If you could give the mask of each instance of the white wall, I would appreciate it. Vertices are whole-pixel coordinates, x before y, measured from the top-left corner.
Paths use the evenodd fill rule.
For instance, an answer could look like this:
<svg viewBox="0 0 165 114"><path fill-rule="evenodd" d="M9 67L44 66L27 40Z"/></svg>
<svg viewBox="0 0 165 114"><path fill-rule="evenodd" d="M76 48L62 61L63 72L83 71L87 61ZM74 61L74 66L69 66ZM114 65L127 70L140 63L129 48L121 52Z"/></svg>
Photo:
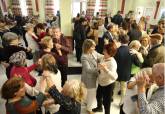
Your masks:
<svg viewBox="0 0 165 114"><path fill-rule="evenodd" d="M152 7L153 9L153 15L150 16L153 18L151 18L150 23L154 24L158 23L157 22L160 18L160 13L161 9L165 8L165 0L161 0L160 6L158 11L157 18L155 19L153 19L154 18L154 14L156 9L156 0L125 0L125 3L124 14L128 13L129 10L137 11L136 10L137 7L141 7L144 8L144 12L146 8L148 8ZM117 14L115 13L119 10L121 10L121 6L122 0L108 0L108 4L107 8L108 6L108 11L111 11L112 15Z"/></svg>

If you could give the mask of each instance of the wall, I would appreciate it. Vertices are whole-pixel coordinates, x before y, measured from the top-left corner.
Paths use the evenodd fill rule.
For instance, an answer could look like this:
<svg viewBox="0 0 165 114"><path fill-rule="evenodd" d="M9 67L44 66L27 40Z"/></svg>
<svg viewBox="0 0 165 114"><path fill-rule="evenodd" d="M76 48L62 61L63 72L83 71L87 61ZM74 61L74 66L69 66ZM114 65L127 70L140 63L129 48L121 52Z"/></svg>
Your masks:
<svg viewBox="0 0 165 114"><path fill-rule="evenodd" d="M66 36L72 36L72 25L71 21L72 17L72 0L60 0L60 8L61 22L61 30L64 34Z"/></svg>
<svg viewBox="0 0 165 114"><path fill-rule="evenodd" d="M124 14L128 13L129 10L133 10L136 11L136 8L139 7L139 6L144 8L144 9L149 7L153 7L153 15L149 23L156 24L157 22L160 18L160 12L162 8L165 8L165 0L161 0L160 6L158 11L157 18L155 19L153 19L156 7L156 0L125 0L125 3ZM112 15L116 14L117 11L121 9L121 6L122 0L108 0L108 11L111 11Z"/></svg>

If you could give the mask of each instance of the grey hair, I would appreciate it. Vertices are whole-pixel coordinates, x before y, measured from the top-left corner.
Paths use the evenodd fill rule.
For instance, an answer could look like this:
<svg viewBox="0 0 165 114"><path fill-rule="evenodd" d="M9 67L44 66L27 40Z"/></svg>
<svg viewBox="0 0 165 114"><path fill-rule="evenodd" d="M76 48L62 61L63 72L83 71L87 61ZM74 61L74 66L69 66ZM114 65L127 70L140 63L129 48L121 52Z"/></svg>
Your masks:
<svg viewBox="0 0 165 114"><path fill-rule="evenodd" d="M154 74L156 74L157 77L158 75L164 77L165 63L156 63L158 64L154 64L152 68L153 75Z"/></svg>

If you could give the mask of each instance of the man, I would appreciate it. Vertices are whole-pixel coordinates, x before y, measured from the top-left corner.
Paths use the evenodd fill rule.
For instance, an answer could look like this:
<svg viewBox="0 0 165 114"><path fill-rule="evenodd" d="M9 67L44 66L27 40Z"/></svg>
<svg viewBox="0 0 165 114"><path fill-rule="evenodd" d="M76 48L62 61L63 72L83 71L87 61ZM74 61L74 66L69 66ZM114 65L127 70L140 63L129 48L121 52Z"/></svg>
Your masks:
<svg viewBox="0 0 165 114"><path fill-rule="evenodd" d="M145 87L148 82L149 82L149 77L148 79L145 73L144 75L144 73L137 77L136 82L137 80L138 92L138 100L139 104L140 114L164 114L164 103L165 99L164 94L164 86L165 84L164 79L164 75L165 63L156 63L158 64L154 64L152 68L153 76L152 74L153 79L155 82L159 87L151 97L152 98L148 101L147 102L145 91L146 93L146 91Z"/></svg>
<svg viewBox="0 0 165 114"><path fill-rule="evenodd" d="M164 63L165 48L161 43L163 38L161 34L152 34L151 36L150 34L151 49L149 51L147 56L144 61L143 66L144 67L152 67L154 64L159 63Z"/></svg>
<svg viewBox="0 0 165 114"><path fill-rule="evenodd" d="M76 54L77 62L81 62L80 59L81 59L82 51L82 47L83 43L86 38L86 32L85 27L87 23L86 19L81 17L78 21L76 25L74 27L74 31L73 35L75 42L75 46Z"/></svg>
<svg viewBox="0 0 165 114"><path fill-rule="evenodd" d="M67 73L68 63L68 59L67 55L70 51L69 44L66 39L61 32L59 27L54 27L52 28L53 34L53 38L54 48L51 50L54 52L58 55L58 59L57 61L58 67L61 73L62 86L64 85L66 80L67 80Z"/></svg>
<svg viewBox="0 0 165 114"><path fill-rule="evenodd" d="M110 24L107 26L107 30L103 35L103 37L102 37L99 45L100 49L100 53L104 52L103 51L104 44L105 45L109 43L109 42L113 42L114 38L113 33L115 30L114 24Z"/></svg>
<svg viewBox="0 0 165 114"><path fill-rule="evenodd" d="M123 19L121 15L121 11L118 11L116 15L114 15L113 19L112 17L112 22L116 24L120 27L123 21Z"/></svg>

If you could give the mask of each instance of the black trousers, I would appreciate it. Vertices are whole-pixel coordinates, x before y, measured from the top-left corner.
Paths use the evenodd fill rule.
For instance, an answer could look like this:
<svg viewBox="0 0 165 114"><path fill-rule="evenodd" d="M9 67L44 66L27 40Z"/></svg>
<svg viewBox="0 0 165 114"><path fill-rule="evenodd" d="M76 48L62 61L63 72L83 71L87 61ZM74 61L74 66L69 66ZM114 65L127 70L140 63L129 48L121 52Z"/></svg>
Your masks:
<svg viewBox="0 0 165 114"><path fill-rule="evenodd" d="M61 82L62 88L63 86L67 80L67 73L68 65L61 64L59 65L58 66L58 67L61 73L61 81L62 83Z"/></svg>
<svg viewBox="0 0 165 114"><path fill-rule="evenodd" d="M111 102L112 97L114 88L114 83L113 83L111 84L110 84L106 86L102 86L98 85L96 97L97 101L97 107L102 107L102 103L104 105L105 113L106 114L110 114L110 110Z"/></svg>
<svg viewBox="0 0 165 114"><path fill-rule="evenodd" d="M123 105L121 105L120 108L120 114L125 114L123 110Z"/></svg>
<svg viewBox="0 0 165 114"><path fill-rule="evenodd" d="M77 62L80 62L81 60L82 51L82 47L75 47L76 53Z"/></svg>

